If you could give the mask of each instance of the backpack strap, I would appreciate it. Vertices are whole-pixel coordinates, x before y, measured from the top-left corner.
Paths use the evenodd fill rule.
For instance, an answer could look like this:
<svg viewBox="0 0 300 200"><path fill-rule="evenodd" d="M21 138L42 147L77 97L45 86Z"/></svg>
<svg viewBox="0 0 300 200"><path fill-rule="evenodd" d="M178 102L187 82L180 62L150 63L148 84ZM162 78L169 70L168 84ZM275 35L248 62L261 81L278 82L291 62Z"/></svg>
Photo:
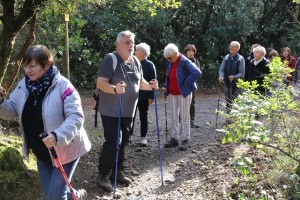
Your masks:
<svg viewBox="0 0 300 200"><path fill-rule="evenodd" d="M111 57L113 61L113 71L115 71L118 61L116 55L114 53L110 53L107 55L111 56Z"/></svg>

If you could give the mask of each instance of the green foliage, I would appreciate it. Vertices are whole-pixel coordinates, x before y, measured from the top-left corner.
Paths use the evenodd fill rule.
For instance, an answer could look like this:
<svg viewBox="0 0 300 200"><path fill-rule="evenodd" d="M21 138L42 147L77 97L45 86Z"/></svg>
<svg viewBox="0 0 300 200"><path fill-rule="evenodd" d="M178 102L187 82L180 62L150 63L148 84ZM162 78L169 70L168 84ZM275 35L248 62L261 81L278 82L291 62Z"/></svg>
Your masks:
<svg viewBox="0 0 300 200"><path fill-rule="evenodd" d="M299 176L294 172L292 172L294 165L294 171L299 164L300 148L299 140L300 138L300 130L298 129L299 119L299 103L295 99L295 94L291 87L282 81L285 76L292 71L280 62L280 58L276 58L269 66L271 73L264 78L264 86L268 91L266 95L256 92L257 84L255 81L250 83L240 80L237 85L244 90L244 93L236 98L233 104L230 114L221 113L234 122L225 127L224 131L226 134L222 141L223 144L230 142L247 144L252 151L255 149L263 155L270 155L281 164L274 167L271 174L261 179L272 181L267 183L272 187L277 188L283 192L287 198L291 197L292 191L294 191L300 186L290 181L295 179L298 180ZM244 175L251 175L251 168L256 155L245 155L237 159L233 166ZM279 174L283 174L285 187L277 183ZM283 163L284 159L288 161L288 164ZM260 172L264 177L266 172ZM284 166L290 166L286 169ZM278 169L277 174L275 169ZM256 165L260 165L258 162Z"/></svg>

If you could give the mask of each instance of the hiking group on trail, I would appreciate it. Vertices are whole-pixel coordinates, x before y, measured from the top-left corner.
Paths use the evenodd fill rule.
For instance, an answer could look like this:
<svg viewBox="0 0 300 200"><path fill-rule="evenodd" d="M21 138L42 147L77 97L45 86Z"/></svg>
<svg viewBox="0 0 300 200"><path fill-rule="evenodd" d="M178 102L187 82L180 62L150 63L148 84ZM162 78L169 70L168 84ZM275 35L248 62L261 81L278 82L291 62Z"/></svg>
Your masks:
<svg viewBox="0 0 300 200"><path fill-rule="evenodd" d="M39 44L28 48L23 58L22 65L25 76L17 85L9 98L5 98L6 94L4 88L0 86L0 118L7 120L19 118L21 132L23 140L23 155L28 161L28 155L30 151L37 157L37 166L41 189L45 197L50 200L63 199L84 199L88 193L83 189L73 189L70 182L73 174L81 156L85 155L92 147L83 125L84 117L79 94L70 81L62 76L54 64L54 60L47 47ZM97 82L97 98L96 115L99 110L104 132L104 141L99 158L96 182L98 187L107 192L116 192L117 183L128 185L133 183L126 175L124 163L126 146L132 134L136 115L138 109L141 123L140 132L140 143L143 147L148 145L147 137L148 127L148 109L151 104L156 101L156 92L158 85L155 65L147 59L150 54L150 46L145 43L137 44L135 52L135 34L129 31L123 31L117 34L116 43L116 51L107 54L100 63ZM170 43L165 46L163 54L168 63L162 89L167 96L170 112L171 128L170 139L164 144L165 148L177 148L182 151L190 148L190 128L199 128L195 114L195 92L197 88L197 82L201 76L200 63L195 57L197 50L194 44L188 44L183 51L185 55L180 53L178 48L174 43ZM224 91L226 102L226 110L229 114L233 100L243 91L236 84L239 79L250 81L256 80L259 86L256 91L261 94L270 95L262 86L264 76L270 73L268 65L279 53L273 49L266 49L258 44L253 45L250 53L245 60L239 53L240 43L232 40L229 46L229 54L224 57L219 69L219 82L224 84ZM282 61L286 67L295 69L294 73L287 74L283 80L287 85L297 83L299 74L300 60L293 57L289 48L285 47L282 51ZM158 123L157 125L158 149L161 155ZM160 161L162 182L162 164ZM114 187L110 181L114 181Z"/></svg>

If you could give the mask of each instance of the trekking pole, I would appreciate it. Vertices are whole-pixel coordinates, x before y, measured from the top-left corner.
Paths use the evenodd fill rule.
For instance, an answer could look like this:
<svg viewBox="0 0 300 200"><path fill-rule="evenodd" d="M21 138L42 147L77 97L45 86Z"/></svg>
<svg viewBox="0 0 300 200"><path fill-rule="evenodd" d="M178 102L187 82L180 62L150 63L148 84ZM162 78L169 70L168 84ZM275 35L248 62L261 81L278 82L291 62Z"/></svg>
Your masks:
<svg viewBox="0 0 300 200"><path fill-rule="evenodd" d="M216 117L216 121L215 126L217 129L218 117L219 113L220 99L220 92L218 92L218 101L217 106ZM224 84L220 83L221 86L224 86L222 85Z"/></svg>
<svg viewBox="0 0 300 200"><path fill-rule="evenodd" d="M163 179L163 175L162 160L162 154L160 144L160 131L158 121L158 116L157 105L156 90L154 90L154 100L156 119L156 125L157 135L158 147L159 155L160 169L161 177L162 187L164 184Z"/></svg>
<svg viewBox="0 0 300 200"><path fill-rule="evenodd" d="M77 200L77 198L72 187L68 178L65 172L63 167L62 166L62 165L59 160L55 149L53 148L55 147L50 147L52 148L49 148L52 155L58 167L57 167L60 171L65 181L66 182L70 192L71 192L72 196L74 200ZM48 133L46 132L42 132L40 135L41 138L44 138L48 136Z"/></svg>
<svg viewBox="0 0 300 200"><path fill-rule="evenodd" d="M119 152L121 141L121 136L120 132L121 122L122 104L122 93L120 94L119 107L118 122L117 135L117 139L116 150L117 148L116 157L115 173L114 178L114 189L113 196L115 196L116 190L117 177L118 171L118 160ZM119 83L123 84L124 82L122 81Z"/></svg>
<svg viewBox="0 0 300 200"><path fill-rule="evenodd" d="M98 125L97 121L98 117L98 113L99 99L99 93L97 96L97 99L95 107L95 114L94 127L97 127L97 123Z"/></svg>
<svg viewBox="0 0 300 200"><path fill-rule="evenodd" d="M165 107L165 118L166 132L166 142L167 140L168 131L167 126L167 99L166 90L164 93Z"/></svg>

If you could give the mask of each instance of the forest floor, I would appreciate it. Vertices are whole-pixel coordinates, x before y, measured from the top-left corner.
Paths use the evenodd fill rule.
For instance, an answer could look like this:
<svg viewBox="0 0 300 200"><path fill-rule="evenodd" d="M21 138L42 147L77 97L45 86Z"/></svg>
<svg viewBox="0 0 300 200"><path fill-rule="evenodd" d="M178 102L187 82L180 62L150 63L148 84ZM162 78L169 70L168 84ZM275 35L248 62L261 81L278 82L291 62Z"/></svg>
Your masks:
<svg viewBox="0 0 300 200"><path fill-rule="evenodd" d="M123 185L117 185L117 189L118 193L123 194L121 198L130 200L139 199L143 200L166 199L174 200L179 199L185 200L192 199L222 199L228 192L237 194L245 191L237 191L236 176L239 176L231 164L235 156L246 150L241 146L230 144L222 145L221 141L224 135L216 131L216 128L221 128L226 121L220 114L216 124L216 110L218 106L218 102L220 99L220 109L223 110L224 94L220 91L210 91L208 94L198 90L196 97L196 123L201 127L197 128L191 128L191 148L183 152L177 148L166 149L162 147L166 140L166 131L170 135L171 124L168 104L165 103L163 94L157 93L157 103L158 117L162 151L162 161L163 181L162 183L161 176L157 140L157 135L155 113L155 107L151 106L149 110L149 118L150 122L149 126L148 137L149 145L146 147L140 147L140 133L139 129L140 125L139 117L136 118L134 133L129 144L126 148L126 175L133 180L133 184L127 187ZM74 188L84 188L88 194L87 200L108 199L112 199L112 194L104 192L96 186L96 182L98 161L104 140L103 135L103 130L100 117L98 117L98 121L97 128L94 127L94 107L95 103L91 93L81 92L82 102L85 115L85 126L92 144L92 148L90 152L82 157L75 172L72 182ZM167 106L167 120L165 117L165 106Z"/></svg>

